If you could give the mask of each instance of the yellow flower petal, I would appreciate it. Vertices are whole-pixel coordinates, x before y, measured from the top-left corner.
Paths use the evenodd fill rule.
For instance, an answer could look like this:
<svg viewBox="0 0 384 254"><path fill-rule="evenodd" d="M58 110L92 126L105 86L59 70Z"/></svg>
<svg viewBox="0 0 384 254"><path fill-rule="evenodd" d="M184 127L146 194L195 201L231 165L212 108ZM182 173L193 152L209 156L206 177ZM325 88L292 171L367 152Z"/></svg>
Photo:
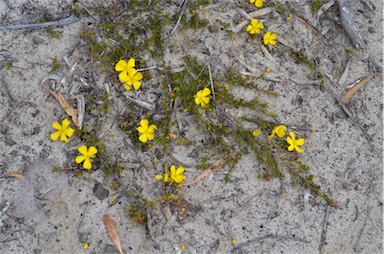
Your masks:
<svg viewBox="0 0 384 254"><path fill-rule="evenodd" d="M299 153L303 153L304 151L304 150L297 146L295 146L295 150Z"/></svg>
<svg viewBox="0 0 384 254"><path fill-rule="evenodd" d="M128 77L129 76L134 76L137 72L137 70L133 68L131 68L127 70Z"/></svg>
<svg viewBox="0 0 384 254"><path fill-rule="evenodd" d="M135 59L133 58L131 58L128 60L127 67L131 68L135 67Z"/></svg>
<svg viewBox="0 0 384 254"><path fill-rule="evenodd" d="M63 129L62 128L61 126L58 122L54 122L52 125L53 128L59 130Z"/></svg>
<svg viewBox="0 0 384 254"><path fill-rule="evenodd" d="M84 161L83 168L89 170L92 168L92 164L90 160L91 159L85 159Z"/></svg>
<svg viewBox="0 0 384 254"><path fill-rule="evenodd" d="M195 97L195 102L198 106L201 102L201 101L199 97Z"/></svg>
<svg viewBox="0 0 384 254"><path fill-rule="evenodd" d="M137 81L134 81L133 84L133 86L135 90L139 90L139 89L141 86L141 82Z"/></svg>
<svg viewBox="0 0 384 254"><path fill-rule="evenodd" d="M208 97L202 97L201 100L202 104L204 104L204 106L208 104L210 100L210 98Z"/></svg>
<svg viewBox="0 0 384 254"><path fill-rule="evenodd" d="M201 95L205 97L210 95L211 93L210 89L206 88L204 88L201 94Z"/></svg>
<svg viewBox="0 0 384 254"><path fill-rule="evenodd" d="M125 69L127 65L126 61L122 60L119 60L117 64L115 66L115 70L120 72L124 70Z"/></svg>
<svg viewBox="0 0 384 254"><path fill-rule="evenodd" d="M84 156L80 155L82 156L77 156L75 159L76 163L79 164L85 160L85 156Z"/></svg>
<svg viewBox="0 0 384 254"><path fill-rule="evenodd" d="M64 130L64 134L69 137L71 137L74 133L74 129L73 129L69 127L70 128L68 128Z"/></svg>
<svg viewBox="0 0 384 254"><path fill-rule="evenodd" d="M87 155L87 151L88 153L87 148L85 145L81 145L83 146L78 147L78 152L79 150L80 154L85 155Z"/></svg>
<svg viewBox="0 0 384 254"><path fill-rule="evenodd" d="M260 135L261 134L261 130L259 129L255 129L252 133L253 136L256 137Z"/></svg>
<svg viewBox="0 0 384 254"><path fill-rule="evenodd" d="M304 145L305 142L303 138L299 138L301 139L296 140L296 145L300 146Z"/></svg>
<svg viewBox="0 0 384 254"><path fill-rule="evenodd" d="M163 176L158 174L155 175L155 180L157 180L158 181L163 179Z"/></svg>
<svg viewBox="0 0 384 254"><path fill-rule="evenodd" d="M169 175L168 174L164 174L164 182L169 182Z"/></svg>
<svg viewBox="0 0 384 254"><path fill-rule="evenodd" d="M53 141L56 141L60 136L60 132L58 131L56 132L51 134L50 136Z"/></svg>
<svg viewBox="0 0 384 254"><path fill-rule="evenodd" d="M178 169L177 167L176 174L178 175L183 173L185 169L183 167L179 167Z"/></svg>
<svg viewBox="0 0 384 254"><path fill-rule="evenodd" d="M143 77L142 73L138 72L134 75L134 76L136 80L142 80L143 78Z"/></svg>
<svg viewBox="0 0 384 254"><path fill-rule="evenodd" d="M65 118L62 122L62 128L65 129L70 125L70 121L69 120Z"/></svg>
<svg viewBox="0 0 384 254"><path fill-rule="evenodd" d="M154 134L152 133L148 133L147 136L148 140L153 140L154 138Z"/></svg>
<svg viewBox="0 0 384 254"><path fill-rule="evenodd" d="M126 91L130 91L131 89L131 85L130 85L126 83L125 82L124 87Z"/></svg>
<svg viewBox="0 0 384 254"><path fill-rule="evenodd" d="M123 83L128 82L126 81L130 80L126 71L122 71L118 76L120 81Z"/></svg>
<svg viewBox="0 0 384 254"><path fill-rule="evenodd" d="M149 126L148 131L150 132L154 132L156 129L157 131L157 129L156 125L153 124Z"/></svg>
<svg viewBox="0 0 384 254"><path fill-rule="evenodd" d="M265 1L262 0L256 0L255 6L259 8L263 6L263 2Z"/></svg>
<svg viewBox="0 0 384 254"><path fill-rule="evenodd" d="M91 146L88 151L88 155L91 157L94 157L95 154L97 154L97 149L93 146Z"/></svg>
<svg viewBox="0 0 384 254"><path fill-rule="evenodd" d="M294 144L290 145L287 149L290 151L291 151L296 147L293 145Z"/></svg>
<svg viewBox="0 0 384 254"><path fill-rule="evenodd" d="M148 140L147 135L144 134L139 136L139 140L143 143L146 143Z"/></svg>
<svg viewBox="0 0 384 254"><path fill-rule="evenodd" d="M148 127L149 121L146 119L144 119L140 121L140 126L142 126L145 130L149 128Z"/></svg>
<svg viewBox="0 0 384 254"><path fill-rule="evenodd" d="M66 142L68 142L68 139L64 132L62 132L60 136L60 140Z"/></svg>
<svg viewBox="0 0 384 254"><path fill-rule="evenodd" d="M141 126L140 125L137 129L138 132L140 133L144 133L145 131L145 129Z"/></svg>

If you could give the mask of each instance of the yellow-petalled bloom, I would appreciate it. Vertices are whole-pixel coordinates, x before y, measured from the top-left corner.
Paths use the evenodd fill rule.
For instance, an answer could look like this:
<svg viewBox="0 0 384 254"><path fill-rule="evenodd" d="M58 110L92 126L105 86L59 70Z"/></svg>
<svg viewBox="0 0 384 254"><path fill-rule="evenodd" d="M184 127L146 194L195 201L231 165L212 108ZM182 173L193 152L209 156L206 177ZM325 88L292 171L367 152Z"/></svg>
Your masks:
<svg viewBox="0 0 384 254"><path fill-rule="evenodd" d="M78 150L81 155L77 156L75 159L76 163L79 164L83 162L83 168L89 170L92 168L92 164L91 160L95 157L97 153L97 149L93 146L90 146L88 150L87 146L83 145L78 148Z"/></svg>
<svg viewBox="0 0 384 254"><path fill-rule="evenodd" d="M263 23L259 21L256 19L252 19L250 25L248 25L247 30L250 34L259 34L261 29L264 29L264 27Z"/></svg>
<svg viewBox="0 0 384 254"><path fill-rule="evenodd" d="M68 142L68 137L71 137L74 133L74 129L73 129L68 125L70 125L70 121L69 120L65 118L60 125L60 123L56 122L55 121L52 125L53 128L57 130L57 131L51 134L50 136L53 141L55 141L59 139L59 137L61 141Z"/></svg>
<svg viewBox="0 0 384 254"><path fill-rule="evenodd" d="M202 105L200 106L204 107L208 104L210 100L210 95L211 93L210 89L206 88L202 89L204 90L199 90L196 95L195 98L195 103L198 105Z"/></svg>
<svg viewBox="0 0 384 254"><path fill-rule="evenodd" d="M293 132L290 132L289 135L289 137L287 137L287 142L290 146L287 148L289 151L293 151L294 149L299 153L303 153L304 151L303 149L298 146L300 146L304 145L305 141L303 138L296 140L295 135Z"/></svg>
<svg viewBox="0 0 384 254"><path fill-rule="evenodd" d="M259 129L255 129L252 133L253 136L256 137L260 135L261 134L261 130Z"/></svg>
<svg viewBox="0 0 384 254"><path fill-rule="evenodd" d="M149 126L149 121L146 119L144 119L140 121L140 125L137 129L137 130L139 133L140 134L139 139L142 143L146 143L146 142L154 139L154 131L157 130L157 129L156 125L153 124Z"/></svg>
<svg viewBox="0 0 384 254"><path fill-rule="evenodd" d="M155 176L155 180L159 181L162 180L166 183L170 181L169 176L170 175L166 173L162 175L160 174L156 174Z"/></svg>
<svg viewBox="0 0 384 254"><path fill-rule="evenodd" d="M279 125L274 127L270 136L267 137L270 139L272 139L276 134L279 138L283 138L286 134L286 132L285 132L287 128L285 125Z"/></svg>
<svg viewBox="0 0 384 254"><path fill-rule="evenodd" d="M135 60L134 58L130 58L127 62L123 60L120 60L115 66L115 70L119 72L128 72L128 70L133 69L135 66Z"/></svg>
<svg viewBox="0 0 384 254"><path fill-rule="evenodd" d="M121 72L119 76L120 81L124 83L124 87L127 91L131 90L132 86L133 86L135 90L138 90L140 88L141 84L140 80L144 79L143 78L143 75L135 69L131 68L126 72Z"/></svg>
<svg viewBox="0 0 384 254"><path fill-rule="evenodd" d="M271 44L272 45L276 45L277 41L277 35L275 33L268 31L268 32L264 34L263 39L265 45Z"/></svg>
<svg viewBox="0 0 384 254"><path fill-rule="evenodd" d="M172 180L176 183L182 183L186 178L185 174L184 176L183 174L185 169L182 167L178 167L176 170L176 168L173 164L170 168L170 175Z"/></svg>
<svg viewBox="0 0 384 254"><path fill-rule="evenodd" d="M250 0L250 3L254 3L256 7L260 8L261 7L263 6L264 0Z"/></svg>

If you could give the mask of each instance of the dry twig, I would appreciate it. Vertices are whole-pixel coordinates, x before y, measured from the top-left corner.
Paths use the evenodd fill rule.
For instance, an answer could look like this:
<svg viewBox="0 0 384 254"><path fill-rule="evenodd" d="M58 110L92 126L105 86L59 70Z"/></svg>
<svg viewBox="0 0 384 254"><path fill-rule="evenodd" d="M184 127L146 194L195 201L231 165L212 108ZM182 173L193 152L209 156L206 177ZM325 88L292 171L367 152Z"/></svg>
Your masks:
<svg viewBox="0 0 384 254"><path fill-rule="evenodd" d="M353 45L355 48L359 48L359 47L363 49L365 48L365 43L362 38L359 32L358 31L350 10L347 0L337 0L339 7L341 22L344 29L349 36Z"/></svg>
<svg viewBox="0 0 384 254"><path fill-rule="evenodd" d="M16 30L27 29L40 28L44 28L58 26L63 26L68 25L74 23L79 19L75 18L77 17L71 16L70 17L56 21L52 21L43 23L25 24L13 25L8 25L0 26L0 30Z"/></svg>
<svg viewBox="0 0 384 254"><path fill-rule="evenodd" d="M326 238L327 222L328 222L329 208L331 206L327 205L326 206L326 210L324 216L322 227L321 240L320 239L319 252L320 254L323 253L323 249L325 242Z"/></svg>
<svg viewBox="0 0 384 254"><path fill-rule="evenodd" d="M185 186L186 186L194 184L204 179L213 173L217 171L226 164L228 157L228 155L225 155L214 163L206 170L205 170L193 180L185 184L182 185Z"/></svg>

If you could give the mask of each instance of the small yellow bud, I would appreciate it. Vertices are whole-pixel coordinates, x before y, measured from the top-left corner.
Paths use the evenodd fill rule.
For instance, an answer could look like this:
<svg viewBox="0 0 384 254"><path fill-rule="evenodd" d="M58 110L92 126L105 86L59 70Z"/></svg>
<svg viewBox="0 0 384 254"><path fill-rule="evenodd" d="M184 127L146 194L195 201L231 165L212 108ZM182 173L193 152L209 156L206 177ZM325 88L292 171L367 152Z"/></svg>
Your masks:
<svg viewBox="0 0 384 254"><path fill-rule="evenodd" d="M85 251L86 250L89 248L89 244L88 243L84 243L83 247Z"/></svg>

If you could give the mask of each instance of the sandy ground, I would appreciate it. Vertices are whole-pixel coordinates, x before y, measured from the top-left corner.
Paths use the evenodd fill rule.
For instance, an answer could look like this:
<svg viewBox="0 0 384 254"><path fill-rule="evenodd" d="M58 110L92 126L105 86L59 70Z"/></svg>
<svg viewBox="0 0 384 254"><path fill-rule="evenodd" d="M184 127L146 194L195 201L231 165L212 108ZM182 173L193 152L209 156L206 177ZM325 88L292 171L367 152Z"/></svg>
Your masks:
<svg viewBox="0 0 384 254"><path fill-rule="evenodd" d="M206 29L178 32L167 40L163 62L175 68L182 66L182 57L189 53L211 64L214 74L219 73L233 65L240 71L247 71L238 59L259 70L270 67L277 81L259 80L260 87L278 92L281 96L277 98L266 98L272 111L277 112L279 122L297 130L306 138L305 151L300 157L310 167L319 185L337 201L339 208L333 208L304 188L291 186L289 175L280 180L263 181L258 178L257 162L251 153L243 156L233 171L230 184L223 180L227 167L208 179L183 190L184 199L188 201L186 214L182 213L179 206L160 205L148 210L150 234L142 227L134 225L127 217L128 198L121 198L117 205L109 206L114 196L120 195L109 186L115 177L105 175L99 170L77 176L69 172L53 173L53 166L77 167L73 160L81 141L75 138L68 143L50 141L51 123L67 116L55 99L49 94L43 80L53 74L67 77L70 88L80 81L71 78L69 66L52 73L52 62L55 57L62 62L65 56L72 64L76 62L78 73L92 74L96 81L90 85L104 90L107 85L111 91L111 110L109 119L99 121L86 114L84 121L89 125L100 124L108 149L115 152L124 167L123 175L119 181L124 185L134 184L142 188L138 190L146 199L153 200L160 194L160 185L152 178L160 169L151 167L155 149L139 154L116 125L116 119L129 109L117 87L119 83L94 68L94 63L90 62L86 44L79 38L79 32L98 17L82 17L74 24L53 28L60 36L54 38L44 29L0 31L0 106L0 243L0 253L117 253L105 230L101 215L108 213L116 220L124 253L383 253L383 171L382 162L383 122L383 76L374 77L346 103L351 116L347 116L334 97L345 94L351 83L383 69L383 1L354 1L351 11L366 43L366 49L354 49L341 26L323 15L318 22L310 7L312 2L282 1L287 6L291 3L295 10L308 21L307 25L294 14L289 22L276 13L264 18L268 29L277 32L294 46L316 61L317 67L324 75L325 87L308 80L309 67L294 62L280 42L271 52L272 59L261 55L257 40L249 42L245 28L231 41L215 20L220 19L233 27L242 21L234 7L242 7L249 12L257 9L246 1L213 1L198 12L210 22ZM49 16L56 20L70 16L73 1L27 0L8 1L0 0L0 21L1 25L35 23L40 17ZM189 156L194 148L173 145L171 153L192 162L185 163L188 178L192 179L197 175L195 158ZM159 84L153 72L144 92L130 94L150 103L159 100L150 93ZM252 90L234 89L236 96L250 98ZM168 1L169 10L177 9L181 1ZM349 62L349 71L343 84L338 83ZM4 177L10 173L22 173L22 179ZM248 115L253 113L231 109L233 114ZM148 66L159 64L147 55ZM92 12L92 4L77 0ZM375 7L374 11L362 2L371 2ZM89 248L84 251L83 244L89 242ZM63 93L68 94L69 89L64 86ZM78 93L86 94L86 88ZM236 240L236 247L230 242Z"/></svg>

